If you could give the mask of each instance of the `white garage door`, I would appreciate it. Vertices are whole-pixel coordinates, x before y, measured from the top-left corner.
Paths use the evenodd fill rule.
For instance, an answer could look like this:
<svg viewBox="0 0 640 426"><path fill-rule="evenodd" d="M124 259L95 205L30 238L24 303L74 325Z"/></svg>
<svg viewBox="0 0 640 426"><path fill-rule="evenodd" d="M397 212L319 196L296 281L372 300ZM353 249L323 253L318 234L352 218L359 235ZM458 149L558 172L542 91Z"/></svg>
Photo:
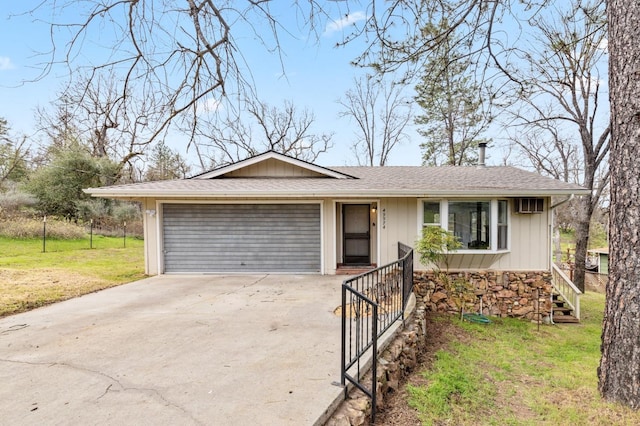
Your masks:
<svg viewBox="0 0 640 426"><path fill-rule="evenodd" d="M163 236L164 272L198 273L209 272L308 272L319 273L321 265L320 204L163 204Z"/></svg>

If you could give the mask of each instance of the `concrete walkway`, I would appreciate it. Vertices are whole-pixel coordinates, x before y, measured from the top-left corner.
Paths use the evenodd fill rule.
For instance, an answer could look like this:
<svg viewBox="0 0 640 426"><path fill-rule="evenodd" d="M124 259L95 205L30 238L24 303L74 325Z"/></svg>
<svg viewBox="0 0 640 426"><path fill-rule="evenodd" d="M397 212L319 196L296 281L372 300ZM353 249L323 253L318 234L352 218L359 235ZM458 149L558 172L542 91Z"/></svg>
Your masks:
<svg viewBox="0 0 640 426"><path fill-rule="evenodd" d="M24 313L0 319L0 423L27 425L61 424L184 425L313 425L324 419L325 410L341 396L341 389L332 384L340 379L340 318L331 313L340 304L340 283L344 277L326 276L174 276L154 277Z"/></svg>

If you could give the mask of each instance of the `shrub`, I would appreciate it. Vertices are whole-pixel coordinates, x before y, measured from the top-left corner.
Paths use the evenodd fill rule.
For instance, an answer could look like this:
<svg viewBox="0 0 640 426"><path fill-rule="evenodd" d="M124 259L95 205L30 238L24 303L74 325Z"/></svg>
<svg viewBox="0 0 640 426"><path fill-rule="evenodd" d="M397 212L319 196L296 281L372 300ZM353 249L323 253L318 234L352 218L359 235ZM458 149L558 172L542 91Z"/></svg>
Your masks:
<svg viewBox="0 0 640 426"><path fill-rule="evenodd" d="M78 211L78 217L84 221L88 222L92 219L99 221L99 219L110 216L110 203L105 203L105 200L95 199L86 200L78 201L76 204Z"/></svg>
<svg viewBox="0 0 640 426"><path fill-rule="evenodd" d="M131 203L120 203L114 207L113 211L113 215L118 223L139 221L142 217L139 205Z"/></svg>
<svg viewBox="0 0 640 426"><path fill-rule="evenodd" d="M42 236L43 230L43 220L39 219L17 217L10 219L4 219L0 220L0 236L11 238L37 238ZM86 233L83 227L77 225L66 221L58 220L54 218L47 218L46 230L48 238L69 239L76 239L85 237Z"/></svg>
<svg viewBox="0 0 640 426"><path fill-rule="evenodd" d="M36 198L29 194L21 191L14 187L0 194L0 216L12 216L18 214L23 209L35 206L37 202Z"/></svg>
<svg viewBox="0 0 640 426"><path fill-rule="evenodd" d="M444 266L448 271L448 259L447 255L459 249L462 245L458 239L450 232L442 228L434 226L423 227L421 238L416 243L416 251L419 253L422 264L426 266L430 264L437 268Z"/></svg>
<svg viewBox="0 0 640 426"><path fill-rule="evenodd" d="M460 311L461 319L465 302L474 300L474 295L470 293L472 286L464 277L458 277L450 281L449 272L449 259L448 255L452 254L462 246L461 242L457 239L453 233L437 226L429 226L423 228L421 237L416 243L416 251L419 253L421 262L425 266L431 264L438 277L441 281L450 298L456 305ZM444 274L439 270L443 266L446 268Z"/></svg>

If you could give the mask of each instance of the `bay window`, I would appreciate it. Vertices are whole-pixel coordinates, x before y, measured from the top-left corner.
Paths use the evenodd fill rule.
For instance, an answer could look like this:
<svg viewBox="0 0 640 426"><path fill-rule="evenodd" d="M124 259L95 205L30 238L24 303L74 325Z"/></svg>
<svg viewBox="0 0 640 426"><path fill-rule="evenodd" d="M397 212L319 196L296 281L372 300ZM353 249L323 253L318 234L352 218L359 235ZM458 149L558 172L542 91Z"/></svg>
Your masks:
<svg viewBox="0 0 640 426"><path fill-rule="evenodd" d="M439 226L451 232L462 244L461 250L508 250L508 200L422 200L422 226Z"/></svg>

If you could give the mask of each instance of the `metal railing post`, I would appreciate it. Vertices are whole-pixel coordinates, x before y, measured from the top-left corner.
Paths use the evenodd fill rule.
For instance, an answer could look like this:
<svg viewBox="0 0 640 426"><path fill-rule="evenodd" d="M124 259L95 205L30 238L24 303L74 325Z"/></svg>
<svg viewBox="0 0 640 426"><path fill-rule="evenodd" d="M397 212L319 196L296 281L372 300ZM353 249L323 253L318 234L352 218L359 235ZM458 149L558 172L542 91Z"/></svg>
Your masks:
<svg viewBox="0 0 640 426"><path fill-rule="evenodd" d="M378 336L377 323L376 319L378 314L378 305L374 303L373 308L373 315L374 319L373 323L372 336L376 336L373 338L372 355L372 382L371 397L372 401L371 416L371 423L375 424L376 413L377 407L377 346Z"/></svg>
<svg viewBox="0 0 640 426"><path fill-rule="evenodd" d="M341 353L341 386L345 386L346 360L346 315L346 284L343 283L342 288L342 317L341 321L342 325L342 329L341 336L342 334Z"/></svg>

